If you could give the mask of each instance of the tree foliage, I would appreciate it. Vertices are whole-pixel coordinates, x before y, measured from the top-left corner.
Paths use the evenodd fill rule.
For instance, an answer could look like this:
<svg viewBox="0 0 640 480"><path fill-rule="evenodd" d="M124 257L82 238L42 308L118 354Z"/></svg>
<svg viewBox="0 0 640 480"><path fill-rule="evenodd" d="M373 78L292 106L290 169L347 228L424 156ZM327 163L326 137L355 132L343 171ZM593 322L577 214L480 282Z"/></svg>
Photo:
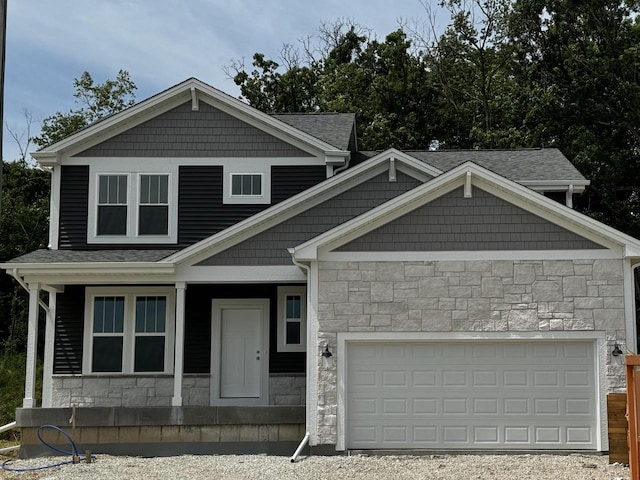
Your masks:
<svg viewBox="0 0 640 480"><path fill-rule="evenodd" d="M497 148L558 147L593 184L577 200L577 208L627 233L640 237L640 2L604 0L442 0L440 5L450 12L450 25L438 32L432 20L427 35L404 28L391 33L382 42L363 33L367 29L339 21L332 28L322 25L317 48L311 48L308 38L303 45L304 52L320 52L320 58L304 54L302 65L279 64L257 53L255 68L250 74L237 67L235 78L244 98L252 105L270 112L295 111L321 111L356 112L360 149L380 149L393 146L404 149L427 148L433 138L446 148ZM292 85L301 83L301 68L308 69L303 96Z"/></svg>
<svg viewBox="0 0 640 480"><path fill-rule="evenodd" d="M136 85L130 78L129 72L120 69L114 80L108 79L103 84L96 84L89 72L85 71L79 78L74 79L73 85L75 90L73 95L81 106L77 109L72 109L65 113L59 112L43 120L40 135L32 139L38 147L45 147L54 143L98 120L113 113L118 112L134 104Z"/></svg>

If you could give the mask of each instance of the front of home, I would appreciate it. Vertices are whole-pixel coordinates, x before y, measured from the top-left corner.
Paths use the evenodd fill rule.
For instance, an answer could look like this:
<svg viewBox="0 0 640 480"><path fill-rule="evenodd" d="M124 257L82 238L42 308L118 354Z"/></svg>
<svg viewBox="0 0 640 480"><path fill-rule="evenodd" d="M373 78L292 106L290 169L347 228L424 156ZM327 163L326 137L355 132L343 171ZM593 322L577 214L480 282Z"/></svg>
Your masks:
<svg viewBox="0 0 640 480"><path fill-rule="evenodd" d="M365 449L608 450L606 394L624 389L622 357L611 354L616 348L637 351L633 270L640 257L640 242L572 210L572 199L589 184L557 149L497 151L358 152L353 114L267 115L192 78L32 155L52 174L50 246L0 265L30 292L26 394L16 417L25 435L24 456L38 452L32 433L41 423L72 424L79 441L97 451L144 454L265 451L290 452L306 434L313 451L330 453ZM46 316L42 406L35 403L35 354L40 310Z"/></svg>

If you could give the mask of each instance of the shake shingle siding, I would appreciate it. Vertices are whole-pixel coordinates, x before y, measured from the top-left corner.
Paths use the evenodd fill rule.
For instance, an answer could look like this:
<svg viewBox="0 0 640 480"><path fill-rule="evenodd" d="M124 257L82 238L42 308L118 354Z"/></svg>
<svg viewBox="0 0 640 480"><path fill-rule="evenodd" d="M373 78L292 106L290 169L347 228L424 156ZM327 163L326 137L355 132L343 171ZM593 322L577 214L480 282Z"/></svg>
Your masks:
<svg viewBox="0 0 640 480"><path fill-rule="evenodd" d="M309 157L309 154L284 141L203 102L198 111L192 111L190 101L111 138L76 155L80 157L238 157Z"/></svg>
<svg viewBox="0 0 640 480"><path fill-rule="evenodd" d="M82 245L86 245L87 233L88 209L88 198L89 166L61 166L60 206L59 235L59 249L65 249L76 248Z"/></svg>
<svg viewBox="0 0 640 480"><path fill-rule="evenodd" d="M338 251L460 251L515 250L546 250L599 249L603 247L528 212L478 188L473 188L473 198L464 198L463 189L459 188L335 250Z"/></svg>
<svg viewBox="0 0 640 480"><path fill-rule="evenodd" d="M201 265L291 265L291 257L287 249L295 246L391 199L417 186L421 182L403 173L398 173L396 182L388 182L388 173L384 173L290 219L258 235L198 264Z"/></svg>
<svg viewBox="0 0 640 480"><path fill-rule="evenodd" d="M82 374L82 362L83 344L85 293L84 287L78 286L66 286L65 292L57 295L57 309L55 329L54 363L53 374Z"/></svg>

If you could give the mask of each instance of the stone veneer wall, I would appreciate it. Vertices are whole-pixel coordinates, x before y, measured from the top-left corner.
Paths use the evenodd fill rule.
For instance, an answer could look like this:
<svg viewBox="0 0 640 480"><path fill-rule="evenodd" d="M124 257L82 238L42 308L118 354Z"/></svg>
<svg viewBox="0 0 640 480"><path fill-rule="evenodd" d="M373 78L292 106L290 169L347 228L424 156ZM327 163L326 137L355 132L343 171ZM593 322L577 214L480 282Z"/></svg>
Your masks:
<svg viewBox="0 0 640 480"><path fill-rule="evenodd" d="M621 260L541 260L537 261L445 261L423 262L319 262L319 277L318 321L319 325L318 348L322 350L327 343L335 350L338 332L474 332L593 330L605 332L607 342L625 344L623 269ZM326 367L319 360L318 393L318 439L320 444L335 444L337 399L336 364L335 359L332 367ZM606 373L610 392L623 390L625 382L623 365L608 364Z"/></svg>
<svg viewBox="0 0 640 480"><path fill-rule="evenodd" d="M52 407L67 407L74 405L81 407L139 407L170 406L173 395L173 377L169 375L153 376L154 377L124 375L114 376L104 376L55 376L53 382ZM270 377L269 386L269 405L304 405L306 396L306 376L275 375ZM187 375L183 376L183 406L208 406L210 394L210 375Z"/></svg>

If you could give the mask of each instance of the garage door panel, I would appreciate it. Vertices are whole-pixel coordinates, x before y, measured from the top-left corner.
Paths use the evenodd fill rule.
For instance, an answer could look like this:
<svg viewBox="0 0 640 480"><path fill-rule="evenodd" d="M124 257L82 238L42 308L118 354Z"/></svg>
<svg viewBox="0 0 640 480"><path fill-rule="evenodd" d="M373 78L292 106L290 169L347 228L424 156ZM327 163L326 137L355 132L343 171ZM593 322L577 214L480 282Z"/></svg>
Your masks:
<svg viewBox="0 0 640 480"><path fill-rule="evenodd" d="M549 448L596 449L597 409L592 342L544 342L490 343L407 343L389 345L372 343L363 348L352 349L351 343L347 348L347 393L346 426L348 448ZM444 355L454 350L463 356L463 360ZM562 360L567 356L578 360L574 366ZM361 373L366 376L366 380L353 378ZM546 363L549 358L554 360L553 368Z"/></svg>

